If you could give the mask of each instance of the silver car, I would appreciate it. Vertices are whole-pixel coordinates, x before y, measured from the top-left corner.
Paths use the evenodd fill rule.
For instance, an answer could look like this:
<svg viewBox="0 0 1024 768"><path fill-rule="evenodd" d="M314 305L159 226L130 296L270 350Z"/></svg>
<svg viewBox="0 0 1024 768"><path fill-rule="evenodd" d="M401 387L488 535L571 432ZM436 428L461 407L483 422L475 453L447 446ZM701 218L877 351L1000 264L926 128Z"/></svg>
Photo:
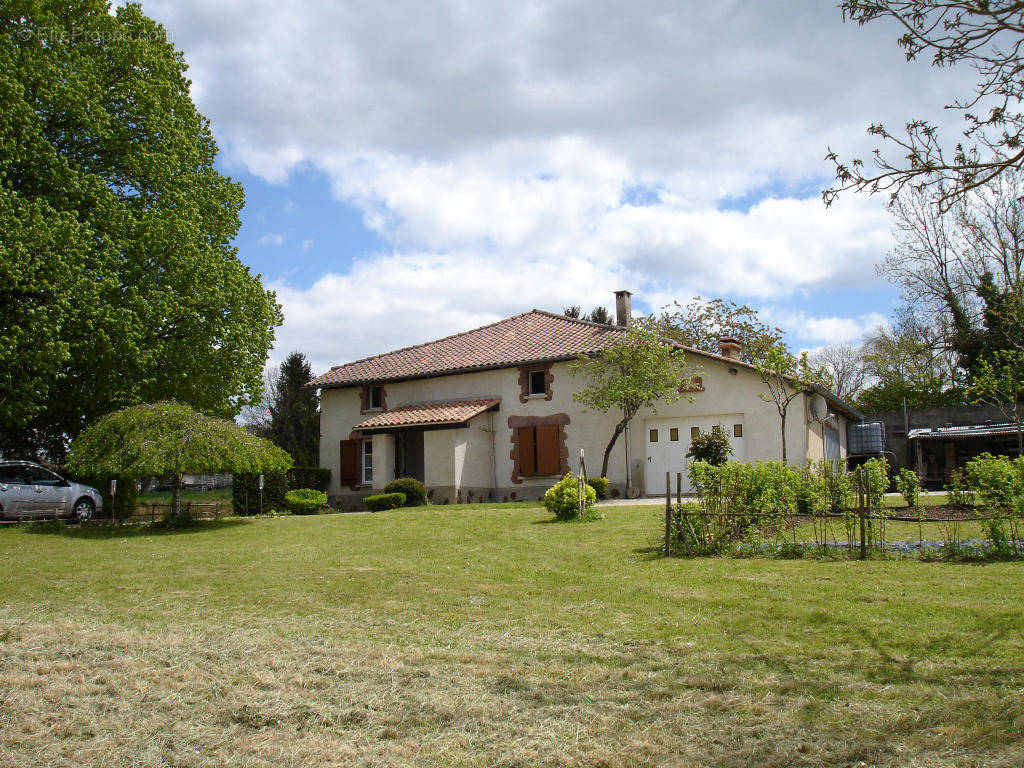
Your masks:
<svg viewBox="0 0 1024 768"><path fill-rule="evenodd" d="M96 488L66 480L50 470L36 463L24 461L0 461L0 519L27 519L41 517L67 517L81 521L89 521L102 506L102 496Z"/></svg>

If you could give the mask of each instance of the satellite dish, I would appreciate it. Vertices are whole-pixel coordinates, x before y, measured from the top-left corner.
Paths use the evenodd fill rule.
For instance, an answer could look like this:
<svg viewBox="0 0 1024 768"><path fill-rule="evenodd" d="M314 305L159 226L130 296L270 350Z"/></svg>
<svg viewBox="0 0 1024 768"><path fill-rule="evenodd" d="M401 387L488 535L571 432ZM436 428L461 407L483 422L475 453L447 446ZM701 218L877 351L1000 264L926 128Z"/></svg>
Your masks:
<svg viewBox="0 0 1024 768"><path fill-rule="evenodd" d="M825 398L820 394L816 394L811 397L809 405L809 410L811 418L817 422L822 422L826 420L829 414L828 404Z"/></svg>

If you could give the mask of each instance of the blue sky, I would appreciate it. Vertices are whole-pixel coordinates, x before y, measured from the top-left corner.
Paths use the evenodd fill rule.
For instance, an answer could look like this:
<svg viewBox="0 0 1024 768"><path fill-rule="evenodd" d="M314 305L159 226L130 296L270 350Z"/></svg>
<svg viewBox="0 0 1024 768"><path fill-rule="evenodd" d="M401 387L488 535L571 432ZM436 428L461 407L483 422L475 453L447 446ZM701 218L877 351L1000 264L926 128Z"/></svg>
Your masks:
<svg viewBox="0 0 1024 768"><path fill-rule="evenodd" d="M890 315L899 294L873 268L892 246L891 221L883 199L846 194L828 211L819 198L831 175L825 155L830 147L845 158L870 156L869 122L900 124L915 116L951 121L941 108L970 81L970 73L906 63L895 42L899 29L883 24L845 25L837 7L815 0L774 2L665 3L661 0L553 0L534 4L503 0L477 5L448 0L427 4L406 0L377 5L321 0L210 3L203 0L143 0L143 10L164 24L189 64L193 98L210 122L222 150L218 165L246 188L247 202L237 243L240 257L276 291L285 315L270 363L297 349L307 354L318 372L333 364L458 332L535 307L557 311L570 304L611 306L614 289L629 288L640 312L694 297L724 297L756 307L800 349L855 341Z"/></svg>

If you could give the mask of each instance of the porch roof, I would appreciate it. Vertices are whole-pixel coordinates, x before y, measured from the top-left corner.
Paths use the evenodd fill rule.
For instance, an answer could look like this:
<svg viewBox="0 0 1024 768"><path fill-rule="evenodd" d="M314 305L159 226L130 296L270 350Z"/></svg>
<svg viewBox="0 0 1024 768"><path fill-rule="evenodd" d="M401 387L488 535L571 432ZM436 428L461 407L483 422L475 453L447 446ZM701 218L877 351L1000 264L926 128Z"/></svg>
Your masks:
<svg viewBox="0 0 1024 768"><path fill-rule="evenodd" d="M455 426L469 421L476 416L499 406L501 398L462 399L402 405L375 415L355 426L353 430L364 431L386 430L406 428Z"/></svg>
<svg viewBox="0 0 1024 768"><path fill-rule="evenodd" d="M1014 435L1018 429L1014 423L1003 423L1000 424L964 425L911 429L907 434L908 440L931 439L964 439Z"/></svg>

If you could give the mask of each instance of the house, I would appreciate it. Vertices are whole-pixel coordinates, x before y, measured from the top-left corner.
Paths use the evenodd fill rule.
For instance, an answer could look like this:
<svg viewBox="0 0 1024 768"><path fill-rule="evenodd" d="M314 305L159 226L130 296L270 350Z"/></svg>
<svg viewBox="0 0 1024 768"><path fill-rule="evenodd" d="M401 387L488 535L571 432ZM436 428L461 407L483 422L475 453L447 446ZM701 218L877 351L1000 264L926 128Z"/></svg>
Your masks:
<svg viewBox="0 0 1024 768"><path fill-rule="evenodd" d="M619 341L631 321L629 291L616 292L617 326L600 325L536 310L442 339L337 366L309 383L321 390L321 466L331 470L329 494L333 502L348 507L400 476L422 479L435 504L536 499L566 471L578 471L583 449L589 475L599 474L604 451L619 416L586 410L571 397L588 383L570 372L572 360ZM775 406L759 397L766 389L752 366L740 360L740 347L733 339L724 339L720 355L684 348L694 387L679 401L640 411L612 451L608 472L613 495L625 494L628 472L633 493L664 494L667 474L683 473L685 491L689 491L685 455L696 432L722 426L729 435L736 461L780 460L780 421ZM860 414L824 389L793 400L787 423L787 449L792 462L846 456L846 423Z"/></svg>

